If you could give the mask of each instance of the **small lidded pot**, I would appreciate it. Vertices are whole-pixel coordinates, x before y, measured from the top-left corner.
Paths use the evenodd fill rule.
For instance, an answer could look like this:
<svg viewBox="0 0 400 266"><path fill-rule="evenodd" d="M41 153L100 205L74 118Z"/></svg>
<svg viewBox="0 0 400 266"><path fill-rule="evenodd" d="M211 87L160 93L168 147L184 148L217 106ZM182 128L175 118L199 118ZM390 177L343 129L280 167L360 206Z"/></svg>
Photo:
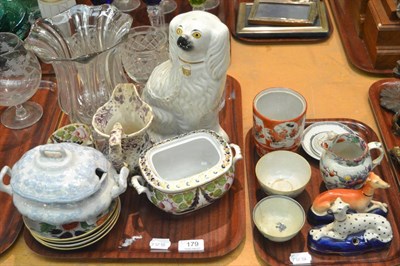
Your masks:
<svg viewBox="0 0 400 266"><path fill-rule="evenodd" d="M0 174L0 190L11 195L15 206L22 215L34 221L55 225L65 224L78 221L91 221L96 220L98 215L108 209L113 199L117 197L126 190L129 169L125 168L118 174L103 154L93 148L71 143L58 143L38 146L26 152L12 168L4 166ZM4 177L7 173L10 177L10 184L4 184Z"/></svg>
<svg viewBox="0 0 400 266"><path fill-rule="evenodd" d="M184 214L206 206L220 198L229 190L233 183L235 171L234 168L235 163L242 158L241 151L238 145L232 144L228 144L223 137L211 130L198 130L174 137L155 144L140 155L139 160L139 165L142 175L133 176L131 181L133 186L139 194L146 193L147 197L152 203L163 211L177 215Z"/></svg>

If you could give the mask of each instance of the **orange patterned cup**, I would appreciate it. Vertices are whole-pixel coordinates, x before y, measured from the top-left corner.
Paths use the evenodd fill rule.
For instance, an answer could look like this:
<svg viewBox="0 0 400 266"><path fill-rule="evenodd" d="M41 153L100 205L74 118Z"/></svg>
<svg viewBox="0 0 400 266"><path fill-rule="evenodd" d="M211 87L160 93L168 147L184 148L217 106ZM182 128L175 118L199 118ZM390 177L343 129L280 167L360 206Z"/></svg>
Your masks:
<svg viewBox="0 0 400 266"><path fill-rule="evenodd" d="M306 116L307 103L304 97L294 90L286 88L270 88L262 91L255 96L253 103L253 134L257 153L261 156L271 151L278 150L287 150L294 151L300 146L301 138L304 129Z"/></svg>

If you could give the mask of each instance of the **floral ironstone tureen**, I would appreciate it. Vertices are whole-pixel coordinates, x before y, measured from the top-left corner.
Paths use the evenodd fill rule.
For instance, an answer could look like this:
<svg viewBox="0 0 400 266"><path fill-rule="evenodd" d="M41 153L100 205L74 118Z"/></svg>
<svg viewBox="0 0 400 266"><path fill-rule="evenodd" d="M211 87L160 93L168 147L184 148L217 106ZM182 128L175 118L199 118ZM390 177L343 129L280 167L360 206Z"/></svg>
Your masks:
<svg viewBox="0 0 400 266"><path fill-rule="evenodd" d="M2 168L0 175L0 190L13 196L13 203L21 214L32 220L56 225L79 221L89 221L97 219L98 215L108 209L113 199L117 197L126 190L127 178L129 171L126 167L118 174L103 154L93 148L71 143L58 143L37 146L25 153L11 170L7 165ZM4 175L10 175L10 184L4 184Z"/></svg>
<svg viewBox="0 0 400 266"><path fill-rule="evenodd" d="M139 165L142 175L136 175L132 177L132 184L139 194L144 192L152 203L163 211L177 215L187 213L208 205L220 198L229 190L233 183L235 174L234 167L235 163L242 158L241 152L239 146L234 144L228 144L222 136L211 130L198 130L177 136L157 143L142 153L139 159Z"/></svg>

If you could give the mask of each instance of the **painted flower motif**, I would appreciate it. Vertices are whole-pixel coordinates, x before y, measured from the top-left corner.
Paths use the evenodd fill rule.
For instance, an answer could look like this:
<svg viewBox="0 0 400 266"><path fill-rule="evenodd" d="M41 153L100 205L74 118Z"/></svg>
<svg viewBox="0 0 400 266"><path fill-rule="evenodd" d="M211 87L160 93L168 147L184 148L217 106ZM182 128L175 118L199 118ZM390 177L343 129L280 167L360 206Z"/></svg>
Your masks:
<svg viewBox="0 0 400 266"><path fill-rule="evenodd" d="M346 176L344 176L343 180L346 182L348 182L352 180L352 177L348 175Z"/></svg>
<svg viewBox="0 0 400 266"><path fill-rule="evenodd" d="M263 129L261 125L255 125L255 134L257 138L265 138L264 133L263 135L263 130L261 129Z"/></svg>

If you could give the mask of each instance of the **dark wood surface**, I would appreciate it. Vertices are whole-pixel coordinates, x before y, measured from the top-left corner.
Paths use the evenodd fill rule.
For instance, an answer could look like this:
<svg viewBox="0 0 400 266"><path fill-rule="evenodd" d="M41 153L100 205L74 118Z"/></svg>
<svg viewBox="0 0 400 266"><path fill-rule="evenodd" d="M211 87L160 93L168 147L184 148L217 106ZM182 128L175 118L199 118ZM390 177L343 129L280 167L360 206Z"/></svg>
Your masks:
<svg viewBox="0 0 400 266"><path fill-rule="evenodd" d="M326 36L318 38L319 37L301 38L251 38L238 36L236 33L236 29L237 17L240 4L245 2L250 3L255 2L252 0L226 0L232 4L225 6L231 15L226 18L225 22L229 28L233 37L238 40L244 42L254 44L280 43L314 43L324 41L329 38L333 30L331 20L328 11L327 15L329 27L329 34ZM322 1L325 3L325 0L319 0Z"/></svg>
<svg viewBox="0 0 400 266"><path fill-rule="evenodd" d="M400 146L400 136L393 135L392 126L392 119L395 113L384 108L380 104L380 94L383 89L389 88L396 86L400 86L400 79L391 78L389 79L383 79L376 82L372 84L369 90L369 99L370 105L372 110L381 135L381 137L387 152L391 149L396 146ZM400 165L389 156L389 159L395 176L398 183L400 184Z"/></svg>
<svg viewBox="0 0 400 266"><path fill-rule="evenodd" d="M39 244L31 235L28 230L24 230L24 236L27 246L36 253L47 257L63 259L75 259L79 258L92 259L106 258L111 259L166 259L202 259L220 257L234 250L242 241L245 235L245 195L244 160L239 160L236 165L234 184L227 194L217 201L204 208L183 216L174 216L163 212L153 205L144 194L140 195L130 186L121 197L122 210L118 222L107 236L93 245L79 250L67 252L53 250ZM241 99L241 92L239 83L233 78L228 76L226 87L226 105L220 114L221 124L226 131L232 142L237 144L243 149L243 137ZM177 248L178 240L204 239L205 251L201 253L179 253ZM172 244L168 252L150 252L149 243L152 238L169 238ZM125 238L141 235L142 239L137 241L127 248L118 248ZM68 120L62 119L63 123Z"/></svg>
<svg viewBox="0 0 400 266"><path fill-rule="evenodd" d="M54 131L57 127L58 121L57 119L61 113L58 107L56 97L56 93L45 89L40 89L31 100L40 104L43 108L43 116L39 122L28 128L20 130L12 130L7 128L0 124L0 168L6 166L12 167L26 151L38 145L45 143L50 133ZM23 225L22 217L14 206L10 195L0 191L0 204L1 208L0 221L0 254L2 253L12 245L17 237ZM4 182L9 185L10 176L5 176ZM1 114L5 107L0 107Z"/></svg>
<svg viewBox="0 0 400 266"><path fill-rule="evenodd" d="M373 64L367 48L363 39L358 36L354 23L354 19L351 15L350 8L351 1L345 0L327 0L330 5L333 15L342 43L344 49L347 57L351 64L357 68L368 73L381 75L384 76L389 76L393 74L393 69L376 69Z"/></svg>
<svg viewBox="0 0 400 266"><path fill-rule="evenodd" d="M254 239L253 242L256 253L264 262L270 265L287 265L291 264L289 258L291 253L300 252L309 252L312 256L312 265L380 265L399 265L400 261L400 234L399 236L400 214L399 189L396 184L388 163L385 158L380 165L374 169L374 172L388 182L392 186L387 190L377 190L373 199L388 203L389 207L388 219L392 227L394 237L389 249L376 252L372 252L360 255L349 256L331 255L323 255L310 252L307 246L307 234L312 226L306 222L300 233L287 242L279 243L272 242L263 237L252 221L253 235ZM259 158L256 153L251 130L246 136L245 146L246 168L249 195L250 215L252 215L253 208L257 202L266 196L259 185L256 178L255 171L255 166ZM300 148L298 152L308 160L312 168L312 174L311 181L307 186L305 191L295 198L303 207L306 213L310 207L314 198L325 189L319 170L319 162L309 156ZM363 138L369 142L378 140L377 136L370 127L358 121L347 119L328 119L331 121L338 121L345 124L357 132ZM314 119L307 121L307 125L314 122L327 121L327 119ZM372 156L377 156L373 152Z"/></svg>

